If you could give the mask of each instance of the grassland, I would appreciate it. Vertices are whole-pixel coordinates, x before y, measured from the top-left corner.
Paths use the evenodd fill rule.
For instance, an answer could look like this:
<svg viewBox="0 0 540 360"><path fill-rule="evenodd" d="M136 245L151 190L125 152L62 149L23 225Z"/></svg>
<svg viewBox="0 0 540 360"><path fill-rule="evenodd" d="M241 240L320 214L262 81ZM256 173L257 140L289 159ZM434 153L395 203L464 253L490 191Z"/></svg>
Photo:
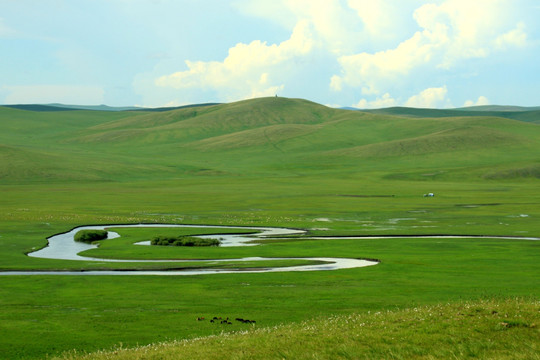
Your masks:
<svg viewBox="0 0 540 360"><path fill-rule="evenodd" d="M114 350L85 355L75 352L63 356L58 359L69 360L177 359L390 359L538 359L539 319L538 302L520 299L498 300L462 302L370 313L340 315L327 318L317 318L295 324L250 330L191 340L161 343L129 349L119 347Z"/></svg>
<svg viewBox="0 0 540 360"><path fill-rule="evenodd" d="M118 265L30 258L23 254L46 245L46 237L85 224L117 224L147 222L230 225L284 226L310 230L305 239L272 242L253 248L153 249L159 253L145 254L130 242L160 234L126 232L121 239L104 243L90 254L109 257L237 258L247 256L290 257L334 256L381 259L381 264L370 268L311 273L214 275L175 278L130 276L126 277L0 276L0 358L38 358L74 349L89 351L118 346L133 346L221 333L225 329L196 321L197 316L224 316L255 319L259 328L299 322L316 317L381 311L465 300L511 296L540 297L540 255L538 242L476 239L309 240L312 235L442 234L540 236L539 146L540 130L536 122L496 117L476 112L475 116L443 117L405 117L330 109L304 100L269 98L163 112L48 111L38 112L0 107L0 268L4 270L122 267ZM252 325L237 324L225 330L245 330ZM426 192L435 192L435 198L423 198Z"/></svg>

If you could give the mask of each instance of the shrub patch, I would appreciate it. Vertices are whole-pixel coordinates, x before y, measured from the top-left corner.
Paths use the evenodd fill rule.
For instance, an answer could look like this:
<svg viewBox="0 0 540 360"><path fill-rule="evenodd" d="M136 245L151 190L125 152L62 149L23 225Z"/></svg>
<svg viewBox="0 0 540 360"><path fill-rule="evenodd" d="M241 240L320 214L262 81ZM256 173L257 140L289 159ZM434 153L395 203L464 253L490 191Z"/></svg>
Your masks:
<svg viewBox="0 0 540 360"><path fill-rule="evenodd" d="M102 240L107 238L107 231L103 230L80 230L75 234L74 239L75 241L87 243L91 243L95 241Z"/></svg>
<svg viewBox="0 0 540 360"><path fill-rule="evenodd" d="M217 239L209 238L200 238L192 236L179 236L175 237L167 236L157 236L151 240L151 245L172 246L219 246L221 242Z"/></svg>

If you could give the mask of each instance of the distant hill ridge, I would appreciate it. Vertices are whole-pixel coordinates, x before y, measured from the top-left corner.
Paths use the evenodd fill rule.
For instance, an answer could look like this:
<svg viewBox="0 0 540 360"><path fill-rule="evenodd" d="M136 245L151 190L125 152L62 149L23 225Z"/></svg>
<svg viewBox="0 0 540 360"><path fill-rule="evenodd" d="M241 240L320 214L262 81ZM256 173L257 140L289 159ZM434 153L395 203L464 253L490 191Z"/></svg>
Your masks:
<svg viewBox="0 0 540 360"><path fill-rule="evenodd" d="M456 110L481 111L533 111L540 110L540 106L530 107L517 106L507 105L482 105L480 106L474 106L468 107L456 108Z"/></svg>
<svg viewBox="0 0 540 360"><path fill-rule="evenodd" d="M473 117L486 116L504 118L540 124L540 107L526 107L506 105L485 105L459 108L447 109L418 108L404 107L394 107L375 109L360 109L349 107L340 108L339 110L349 110L375 114L413 118ZM70 105L54 103L52 104L25 104L3 105L1 106L22 110L40 112L69 111L84 110L98 111L119 112L125 111L134 112L165 112L183 109L198 108L212 106L216 105L233 106L247 102L251 104L256 104L261 100L268 101L286 99L288 98L259 98L257 99L250 99L226 104L220 103L210 103L192 104L174 107L161 107L155 108L133 107L113 107L105 105ZM302 100L315 105L324 106L306 100Z"/></svg>
<svg viewBox="0 0 540 360"><path fill-rule="evenodd" d="M218 103L193 104L174 107L160 107L156 108L134 107L113 107L105 105L70 105L55 103L51 104L24 104L0 105L0 106L22 110L41 112L56 111L70 111L81 110L104 111L139 111L158 112L169 111L178 109L196 107L214 105L220 104Z"/></svg>
<svg viewBox="0 0 540 360"><path fill-rule="evenodd" d="M517 120L536 123L540 123L540 107L528 107L506 106L490 105L488 106L481 106L461 108L449 109L412 108L406 107L395 107L376 109L363 109L345 108L348 110L353 110L371 113L405 117L428 118L475 116L491 116Z"/></svg>
<svg viewBox="0 0 540 360"><path fill-rule="evenodd" d="M444 109L430 108L394 107L371 109L363 109L351 107L342 107L341 110L352 110L373 113L406 116L428 117L467 116L478 116L477 112L486 113L482 115L497 116L503 115L508 112L507 116L501 117L514 118L512 113L536 112L540 110L540 106L530 107L507 105L484 105L478 106ZM78 110L111 111L152 111L159 112L168 111L186 108L198 107L223 104L213 102L211 103L201 103L176 106L149 108L150 107L129 106L117 107L105 105L79 105L55 103L45 104L16 104L0 105L0 106L31 111L55 111ZM244 100L244 101L257 100L257 99Z"/></svg>

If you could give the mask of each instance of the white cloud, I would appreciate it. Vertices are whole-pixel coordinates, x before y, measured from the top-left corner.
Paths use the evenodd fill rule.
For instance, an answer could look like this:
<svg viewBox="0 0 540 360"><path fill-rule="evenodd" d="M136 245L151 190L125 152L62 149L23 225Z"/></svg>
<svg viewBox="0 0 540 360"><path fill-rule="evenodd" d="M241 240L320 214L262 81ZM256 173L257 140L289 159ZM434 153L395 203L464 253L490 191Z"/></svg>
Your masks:
<svg viewBox="0 0 540 360"><path fill-rule="evenodd" d="M2 103L11 104L40 104L57 103L87 105L95 105L104 103L104 92L103 88L95 86L81 86L59 85L32 85L28 86L4 86L3 88L7 93Z"/></svg>
<svg viewBox="0 0 540 360"><path fill-rule="evenodd" d="M524 30L525 29L525 25L522 21L516 25L516 28L508 32L497 37L494 43L496 48L500 50L505 50L509 47L524 47L527 42L527 35Z"/></svg>
<svg viewBox="0 0 540 360"><path fill-rule="evenodd" d="M287 7L296 15L298 19L307 19L312 25L319 41L324 44L325 49L335 54L340 54L352 51L358 44L361 39L361 32L362 28L355 11L349 7L342 5L339 1L317 0L285 0Z"/></svg>
<svg viewBox="0 0 540 360"><path fill-rule="evenodd" d="M413 96L409 98L405 104L405 106L409 107L422 108L434 108L446 106L448 103L446 96L448 91L446 86L436 88L429 88L424 90L418 94Z"/></svg>
<svg viewBox="0 0 540 360"><path fill-rule="evenodd" d="M379 49L403 38L404 31L411 24L410 16L403 16L404 13L410 13L424 0L402 0L398 1L380 0L236 0L235 5L240 11L251 16L257 16L278 24L287 29L292 29L299 20L307 20L312 24L317 41L327 50L337 55L349 55L367 47Z"/></svg>
<svg viewBox="0 0 540 360"><path fill-rule="evenodd" d="M485 57L499 50L503 50L508 46L525 46L527 39L523 23L508 32L509 24L504 12L512 10L513 3L508 0L446 0L439 4L428 3L418 7L413 15L420 29L396 47L376 52L363 52L351 55L343 55L338 58L342 74L332 76L330 87L336 91L344 90L345 85L362 88L364 94L376 94L382 92L397 81L405 82L414 70L425 69L432 71L448 69L467 59Z"/></svg>
<svg viewBox="0 0 540 360"><path fill-rule="evenodd" d="M228 100L236 100L240 98L272 95L285 87L283 83L286 79L285 71L288 65L294 67L292 60L296 58L308 55L312 50L314 45L311 34L311 30L308 22L304 21L298 23L289 39L279 44L270 45L257 39L249 44L240 43L230 49L227 57L222 62L214 61L207 62L199 61L186 61L188 70L178 72L165 76L160 77L154 82L158 86L178 89L201 88L209 88L217 91Z"/></svg>
<svg viewBox="0 0 540 360"><path fill-rule="evenodd" d="M385 0L347 0L348 6L355 10L358 16L363 23L365 32L371 37L376 37L378 41L389 39L393 39L399 31L395 30L403 27L403 9L408 7L410 2L399 1L399 3Z"/></svg>
<svg viewBox="0 0 540 360"><path fill-rule="evenodd" d="M451 103L447 97L448 90L446 86L433 88L428 88L415 95L409 97L405 103L401 103L401 100L393 98L388 92L374 100L369 100L364 98L354 105L354 107L364 109L373 109L393 107L402 105L403 106L419 108L434 108L451 107ZM478 101L484 101L485 97L480 97Z"/></svg>
<svg viewBox="0 0 540 360"><path fill-rule="evenodd" d="M335 75L332 79L332 84L340 84L340 86L333 86L332 90L341 90L343 83L354 87L361 86L364 94L371 94L378 93L381 87L380 82L386 83L391 81L400 76L405 76L414 68L431 61L434 53L434 48L441 46L440 43L434 42L426 41L425 36L418 32L414 36L400 44L397 48L370 54L365 52L360 54L340 57L339 62L343 70L343 76Z"/></svg>
<svg viewBox="0 0 540 360"><path fill-rule="evenodd" d="M228 54L208 61L186 60L180 71L173 72L169 63L159 71L157 66L144 82L138 81L138 90L145 102L156 103L180 98L182 102L197 98L225 101L282 93L305 97L317 92L316 87L325 88L332 102L352 103L357 100L351 96L360 89L366 107L382 107L404 102L412 93L402 94L410 89L448 89L433 87L431 81L446 84L453 89L456 83L446 76L455 70L467 67L467 60L487 57L514 47L526 46L530 40L526 30L531 28L513 0L440 0L428 2L421 0L392 1L386 0L234 0L234 6L245 15L260 17L291 32L290 38L281 42L269 43L262 39L237 44L229 49ZM408 100L420 106L449 105L443 101L435 101L437 92L416 94ZM311 84L311 89L305 91L305 84Z"/></svg>
<svg viewBox="0 0 540 360"><path fill-rule="evenodd" d="M331 78L330 84L330 88L335 91L341 91L343 86L343 78L340 77L336 75L333 75Z"/></svg>
<svg viewBox="0 0 540 360"><path fill-rule="evenodd" d="M300 22L306 21L313 27L313 39L327 50L335 54L349 53L362 42L365 37L362 33L362 24L355 9L338 1L318 0L246 0L236 2L236 7L245 13L258 16L278 23L290 30Z"/></svg>
<svg viewBox="0 0 540 360"><path fill-rule="evenodd" d="M476 106L489 105L490 103L487 97L483 96L479 96L479 97L476 102L471 100L467 100L464 104L463 106L466 107Z"/></svg>
<svg viewBox="0 0 540 360"><path fill-rule="evenodd" d="M369 101L365 99L361 99L358 103L354 105L354 107L362 109L380 108L384 108L396 106L398 105L397 101L393 98L391 96L389 93L385 93L383 96L376 99L372 101Z"/></svg>

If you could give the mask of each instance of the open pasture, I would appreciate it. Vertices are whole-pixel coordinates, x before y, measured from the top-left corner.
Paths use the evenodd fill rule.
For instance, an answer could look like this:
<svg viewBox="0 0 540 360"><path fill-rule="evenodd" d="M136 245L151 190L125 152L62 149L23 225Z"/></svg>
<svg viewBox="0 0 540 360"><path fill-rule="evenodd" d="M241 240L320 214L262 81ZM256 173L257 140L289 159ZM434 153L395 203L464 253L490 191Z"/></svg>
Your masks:
<svg viewBox="0 0 540 360"><path fill-rule="evenodd" d="M324 272L202 275L181 277L135 276L0 276L0 358L38 358L74 349L90 351L119 345L130 346L296 322L323 316L402 308L472 299L540 296L540 242L527 240L406 238L369 240L313 240L314 236L391 235L417 235L422 234L540 236L540 204L539 175L540 131L536 123L486 116L438 118L408 118L331 109L301 100L268 98L223 105L182 109L159 113L82 111L38 112L0 108L0 270L73 270L107 268L124 268L128 265L33 258L24 255L47 244L46 237L88 224L168 223L204 225L275 226L305 229L309 233L296 239L266 240L259 246L240 248L145 248L132 243L161 233L125 229L122 238L106 241L89 255L138 259L159 258L319 257L323 256L379 259L381 263L372 267ZM217 316L257 320L255 324L216 325L196 318ZM183 234L201 234L201 228ZM422 197L431 191L435 197Z"/></svg>

